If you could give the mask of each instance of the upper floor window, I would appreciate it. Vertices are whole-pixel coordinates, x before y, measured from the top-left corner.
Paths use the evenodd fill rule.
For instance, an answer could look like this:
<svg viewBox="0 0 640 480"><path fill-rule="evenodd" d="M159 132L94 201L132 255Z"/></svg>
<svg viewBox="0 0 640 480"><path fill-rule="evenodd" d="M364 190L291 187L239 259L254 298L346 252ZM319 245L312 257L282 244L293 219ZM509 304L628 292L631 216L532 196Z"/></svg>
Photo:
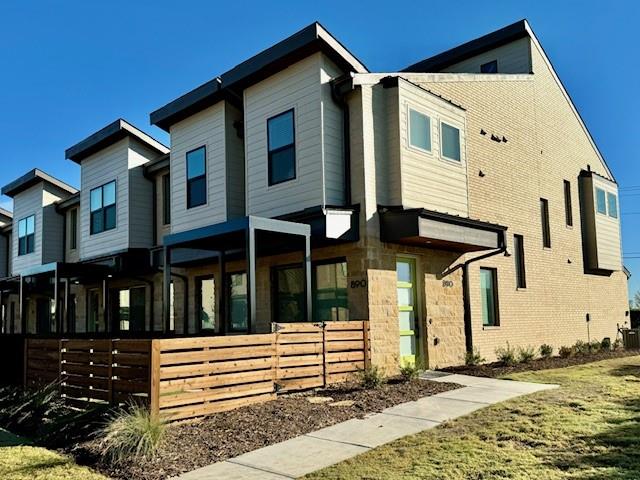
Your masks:
<svg viewBox="0 0 640 480"><path fill-rule="evenodd" d="M77 220L77 216L78 210L74 208L70 210L69 215L69 247L71 251L77 249L77 229L78 225Z"/></svg>
<svg viewBox="0 0 640 480"><path fill-rule="evenodd" d="M294 110L292 109L267 119L268 153L268 180L269 186L295 179L296 175Z"/></svg>
<svg viewBox="0 0 640 480"><path fill-rule="evenodd" d="M34 252L35 248L35 215L31 215L22 219L18 223L18 255L26 255Z"/></svg>
<svg viewBox="0 0 640 480"><path fill-rule="evenodd" d="M571 189L571 184L568 180L564 180L564 189L565 211L566 226L573 226L572 208Z"/></svg>
<svg viewBox="0 0 640 480"><path fill-rule="evenodd" d="M460 134L459 129L443 122L441 124L441 144L442 156L448 159L457 161L461 161Z"/></svg>
<svg viewBox="0 0 640 480"><path fill-rule="evenodd" d="M430 117L412 109L409 109L409 142L410 146L429 152L431 151L431 122Z"/></svg>
<svg viewBox="0 0 640 480"><path fill-rule="evenodd" d="M186 153L187 173L187 208L191 208L204 205L207 199L206 176L206 147L203 146Z"/></svg>
<svg viewBox="0 0 640 480"><path fill-rule="evenodd" d="M162 178L162 196L163 204L162 202L163 222L164 225L168 225L171 223L170 206L170 174L165 174Z"/></svg>
<svg viewBox="0 0 640 480"><path fill-rule="evenodd" d="M90 235L96 234L116 228L116 182L112 181L99 187L95 188L90 191Z"/></svg>
<svg viewBox="0 0 640 480"><path fill-rule="evenodd" d="M493 60L493 61L488 62L481 65L480 69L482 74L483 73L498 73L498 65L497 60Z"/></svg>
<svg viewBox="0 0 640 480"><path fill-rule="evenodd" d="M600 188L596 188L596 209L598 213L605 215L607 214L606 197L606 192Z"/></svg>
<svg viewBox="0 0 640 480"><path fill-rule="evenodd" d="M612 218L618 218L617 198L615 194L608 192L607 193L607 199L608 215Z"/></svg>
<svg viewBox="0 0 640 480"><path fill-rule="evenodd" d="M550 226L549 213L548 200L543 198L540 199L541 213L542 233L543 243L543 247L547 248L551 248Z"/></svg>

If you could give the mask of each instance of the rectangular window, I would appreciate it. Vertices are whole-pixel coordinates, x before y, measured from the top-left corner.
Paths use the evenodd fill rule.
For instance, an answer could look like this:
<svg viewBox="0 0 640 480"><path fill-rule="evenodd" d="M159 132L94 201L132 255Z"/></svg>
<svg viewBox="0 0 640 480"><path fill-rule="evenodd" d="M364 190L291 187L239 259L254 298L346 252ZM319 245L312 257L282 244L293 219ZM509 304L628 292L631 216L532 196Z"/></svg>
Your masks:
<svg viewBox="0 0 640 480"><path fill-rule="evenodd" d="M409 108L409 140L410 146L429 152L431 151L431 122L430 117Z"/></svg>
<svg viewBox="0 0 640 480"><path fill-rule="evenodd" d="M203 146L191 151L186 154L187 172L187 208L192 208L203 205L207 202L206 169L206 148Z"/></svg>
<svg viewBox="0 0 640 480"><path fill-rule="evenodd" d="M163 225L168 225L171 223L170 200L171 202L170 178L170 174L165 174L162 178L162 182L163 216Z"/></svg>
<svg viewBox="0 0 640 480"><path fill-rule="evenodd" d="M493 268L480 268L480 282L481 290L482 312L483 326L498 326L499 324L497 285L497 271Z"/></svg>
<svg viewBox="0 0 640 480"><path fill-rule="evenodd" d="M269 186L295 179L296 175L294 110L292 109L267 120L268 152L268 180Z"/></svg>
<svg viewBox="0 0 640 480"><path fill-rule="evenodd" d="M69 228L70 245L69 247L71 251L77 249L77 232L78 226L77 219L78 209L72 209L69 214Z"/></svg>
<svg viewBox="0 0 640 480"><path fill-rule="evenodd" d="M573 226L572 209L571 188L571 184L568 180L564 180L564 192L565 208L566 226Z"/></svg>
<svg viewBox="0 0 640 480"><path fill-rule="evenodd" d="M598 213L605 215L607 214L606 195L605 191L599 188L596 188L596 208Z"/></svg>
<svg viewBox="0 0 640 480"><path fill-rule="evenodd" d="M237 272L228 275L228 297L229 319L229 331L234 332L247 332L248 305L247 304L247 277L245 272Z"/></svg>
<svg viewBox="0 0 640 480"><path fill-rule="evenodd" d="M199 331L215 331L216 327L216 312L215 289L215 281L213 277L202 277L196 279L197 288L196 292L197 296L197 310L198 314L197 321L197 327Z"/></svg>
<svg viewBox="0 0 640 480"><path fill-rule="evenodd" d="M441 124L441 142L442 156L450 160L461 161L461 155L459 129L443 122Z"/></svg>
<svg viewBox="0 0 640 480"><path fill-rule="evenodd" d="M340 262L325 263L317 264L314 269L313 284L313 321L345 321L349 320L349 313L347 293L347 265L346 261L338 261Z"/></svg>
<svg viewBox="0 0 640 480"><path fill-rule="evenodd" d="M90 235L96 234L116 228L116 182L112 181L99 187L95 188L90 191Z"/></svg>
<svg viewBox="0 0 640 480"><path fill-rule="evenodd" d="M112 295L116 303L114 312L118 327L120 331L127 331L140 332L145 330L145 321L146 291L145 287L135 287L117 290Z"/></svg>
<svg viewBox="0 0 640 480"><path fill-rule="evenodd" d="M21 219L18 223L18 254L19 256L33 253L35 249L35 214Z"/></svg>
<svg viewBox="0 0 640 480"><path fill-rule="evenodd" d="M288 266L286 267L277 267L274 271L274 287L275 292L274 311L274 321L279 322L300 322L305 320L304 309L304 269L300 266Z"/></svg>
<svg viewBox="0 0 640 480"><path fill-rule="evenodd" d="M548 204L548 200L542 198L540 199L541 213L542 233L543 243L543 247L550 248L551 246L550 225Z"/></svg>
<svg viewBox="0 0 640 480"><path fill-rule="evenodd" d="M88 291L87 296L87 325L86 332L105 332L104 321L100 322L100 299L99 292L96 288Z"/></svg>
<svg viewBox="0 0 640 480"><path fill-rule="evenodd" d="M516 284L517 288L526 288L526 277L525 262L524 243L522 235L514 235L514 255L516 274Z"/></svg>
<svg viewBox="0 0 640 480"><path fill-rule="evenodd" d="M612 218L618 218L617 198L615 194L608 192L607 193L607 199L608 215Z"/></svg>
<svg viewBox="0 0 640 480"><path fill-rule="evenodd" d="M482 64L480 68L481 72L482 73L486 73L493 74L498 73L498 64L497 60L495 60Z"/></svg>

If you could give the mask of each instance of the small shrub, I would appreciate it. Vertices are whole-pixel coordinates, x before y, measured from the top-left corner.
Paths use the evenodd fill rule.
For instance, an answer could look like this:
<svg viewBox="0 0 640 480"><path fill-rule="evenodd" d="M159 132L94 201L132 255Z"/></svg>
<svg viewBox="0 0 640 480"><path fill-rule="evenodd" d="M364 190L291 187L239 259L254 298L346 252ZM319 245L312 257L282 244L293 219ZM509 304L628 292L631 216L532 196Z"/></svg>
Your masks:
<svg viewBox="0 0 640 480"><path fill-rule="evenodd" d="M485 358L483 358L477 348L474 348L472 352L466 352L464 359L465 361L465 365L470 366L475 366L485 362Z"/></svg>
<svg viewBox="0 0 640 480"><path fill-rule="evenodd" d="M518 363L528 363L534 359L536 354L534 347L530 346L522 347L518 348L517 359Z"/></svg>
<svg viewBox="0 0 640 480"><path fill-rule="evenodd" d="M623 343L621 339L620 338L616 338L612 345L612 349L615 351L623 349Z"/></svg>
<svg viewBox="0 0 640 480"><path fill-rule="evenodd" d="M517 363L516 355L516 351L510 346L507 341L506 347L500 347L496 348L495 352L497 357L500 362L507 366L511 366Z"/></svg>
<svg viewBox="0 0 640 480"><path fill-rule="evenodd" d="M602 351L610 351L612 348L612 343L610 337L604 337L602 341L600 346Z"/></svg>
<svg viewBox="0 0 640 480"><path fill-rule="evenodd" d="M601 349L601 344L599 341L595 340L589 344L589 352L592 354L598 353Z"/></svg>
<svg viewBox="0 0 640 480"><path fill-rule="evenodd" d="M541 357L546 359L551 357L553 354L553 348L551 345L547 344L542 344L539 349Z"/></svg>
<svg viewBox="0 0 640 480"><path fill-rule="evenodd" d="M384 382L384 377L380 369L376 366L370 366L364 369L363 369L358 372L359 380L360 384L366 389L374 389L380 387Z"/></svg>
<svg viewBox="0 0 640 480"><path fill-rule="evenodd" d="M573 349L576 355L588 355L590 352L590 346L588 343L581 340L579 340L574 344Z"/></svg>
<svg viewBox="0 0 640 480"><path fill-rule="evenodd" d="M410 363L406 362L400 369L401 378L405 381L411 381L417 379L419 375L421 368L415 363Z"/></svg>
<svg viewBox="0 0 640 480"><path fill-rule="evenodd" d="M568 358L574 355L574 351L573 347L562 346L559 350L559 356L562 358Z"/></svg>
<svg viewBox="0 0 640 480"><path fill-rule="evenodd" d="M152 458L155 454L165 433L166 426L165 422L151 414L148 409L135 405L126 410L120 410L111 416L103 430L102 453L117 465L130 458Z"/></svg>

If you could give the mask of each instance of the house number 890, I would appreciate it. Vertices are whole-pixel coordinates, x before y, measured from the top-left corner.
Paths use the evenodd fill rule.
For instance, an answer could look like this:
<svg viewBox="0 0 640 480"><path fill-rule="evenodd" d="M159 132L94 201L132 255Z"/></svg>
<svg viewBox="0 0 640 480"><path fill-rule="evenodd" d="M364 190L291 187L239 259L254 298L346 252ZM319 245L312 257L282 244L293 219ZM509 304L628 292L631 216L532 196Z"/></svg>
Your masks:
<svg viewBox="0 0 640 480"><path fill-rule="evenodd" d="M352 280L350 284L350 287L353 288L363 288L367 286L367 281L366 279L362 279L360 280Z"/></svg>

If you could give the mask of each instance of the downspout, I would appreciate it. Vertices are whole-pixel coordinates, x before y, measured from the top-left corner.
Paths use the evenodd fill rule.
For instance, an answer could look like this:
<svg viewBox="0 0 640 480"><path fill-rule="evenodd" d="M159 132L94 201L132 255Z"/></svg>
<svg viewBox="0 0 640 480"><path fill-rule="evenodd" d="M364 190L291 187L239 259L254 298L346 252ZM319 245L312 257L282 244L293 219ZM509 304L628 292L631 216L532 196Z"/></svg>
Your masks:
<svg viewBox="0 0 640 480"><path fill-rule="evenodd" d="M353 73L351 73L336 79L331 82L331 92L334 102L341 107L343 114L343 140L344 162L345 194L345 200L346 206L352 206L351 179L351 164L350 141L350 113L348 103L345 98L345 94L353 90Z"/></svg>

